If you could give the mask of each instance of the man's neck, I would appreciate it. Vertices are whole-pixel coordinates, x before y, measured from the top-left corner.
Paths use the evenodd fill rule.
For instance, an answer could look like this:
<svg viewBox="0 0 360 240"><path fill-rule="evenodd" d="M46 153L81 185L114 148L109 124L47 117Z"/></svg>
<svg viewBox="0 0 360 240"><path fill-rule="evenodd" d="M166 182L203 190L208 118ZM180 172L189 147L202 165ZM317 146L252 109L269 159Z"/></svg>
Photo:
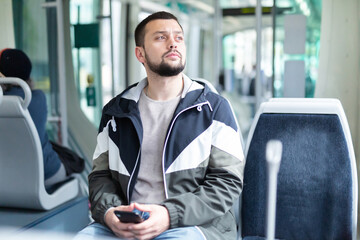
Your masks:
<svg viewBox="0 0 360 240"><path fill-rule="evenodd" d="M166 101L174 98L178 96L182 93L184 83L183 82L183 76L181 72L180 74L175 76L169 77L164 77L156 75L148 75L148 85L144 90L146 95L150 98L154 100L161 101Z"/></svg>

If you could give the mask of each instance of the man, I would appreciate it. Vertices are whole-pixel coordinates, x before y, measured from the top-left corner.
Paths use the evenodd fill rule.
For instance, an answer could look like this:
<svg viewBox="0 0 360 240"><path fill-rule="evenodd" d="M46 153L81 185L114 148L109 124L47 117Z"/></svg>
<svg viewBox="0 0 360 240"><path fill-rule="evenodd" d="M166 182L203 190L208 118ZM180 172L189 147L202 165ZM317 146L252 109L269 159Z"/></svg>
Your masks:
<svg viewBox="0 0 360 240"><path fill-rule="evenodd" d="M146 68L147 78L129 88L113 99L104 107L97 140L97 145L94 155L93 170L89 177L90 198L92 215L96 223L87 227L80 234L116 236L122 239L182 239L203 240L236 239L236 226L234 217L230 210L235 200L239 197L242 187L244 160L238 127L230 106L226 100L210 90L206 84L193 81L182 73L185 66L186 52L183 30L176 17L166 12L158 12L149 16L138 25L135 31L136 46L135 51L136 57ZM151 217L140 223L123 223L114 215L114 210L131 211L135 208L149 213Z"/></svg>

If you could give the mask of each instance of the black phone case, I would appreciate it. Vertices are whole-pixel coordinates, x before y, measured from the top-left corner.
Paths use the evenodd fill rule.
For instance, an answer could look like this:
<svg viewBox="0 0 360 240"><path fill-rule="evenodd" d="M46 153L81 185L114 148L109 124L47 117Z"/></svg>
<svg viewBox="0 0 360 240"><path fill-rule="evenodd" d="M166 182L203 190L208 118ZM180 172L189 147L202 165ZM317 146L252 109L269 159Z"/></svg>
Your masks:
<svg viewBox="0 0 360 240"><path fill-rule="evenodd" d="M114 210L115 215L118 217L121 222L126 223L139 223L143 221L142 217L138 214L133 212L121 211L116 210L115 212Z"/></svg>

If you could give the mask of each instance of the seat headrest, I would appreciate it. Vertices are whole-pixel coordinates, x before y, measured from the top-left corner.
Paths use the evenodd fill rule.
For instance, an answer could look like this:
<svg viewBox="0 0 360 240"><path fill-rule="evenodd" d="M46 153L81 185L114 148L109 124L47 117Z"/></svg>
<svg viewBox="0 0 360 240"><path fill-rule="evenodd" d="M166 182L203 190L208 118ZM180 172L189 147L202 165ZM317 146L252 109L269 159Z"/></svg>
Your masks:
<svg viewBox="0 0 360 240"><path fill-rule="evenodd" d="M0 84L9 84L18 85L23 89L24 93L24 100L23 100L21 105L24 110L27 109L30 103L32 95L31 90L27 83L25 81L18 78L13 78L7 77L5 78L0 78ZM1 94L2 96L2 91ZM1 100L1 96L0 98Z"/></svg>

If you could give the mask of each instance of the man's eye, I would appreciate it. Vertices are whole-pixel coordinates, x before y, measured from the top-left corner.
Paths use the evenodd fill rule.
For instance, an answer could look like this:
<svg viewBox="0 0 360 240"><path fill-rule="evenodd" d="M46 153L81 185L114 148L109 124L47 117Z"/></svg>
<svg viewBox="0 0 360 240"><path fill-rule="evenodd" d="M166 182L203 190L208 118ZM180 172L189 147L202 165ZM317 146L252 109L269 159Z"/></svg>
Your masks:
<svg viewBox="0 0 360 240"><path fill-rule="evenodd" d="M157 39L162 40L166 39L165 38L165 36L160 36L158 37L157 38Z"/></svg>
<svg viewBox="0 0 360 240"><path fill-rule="evenodd" d="M183 37L182 36L178 36L177 39L178 40L182 41L183 39Z"/></svg>

